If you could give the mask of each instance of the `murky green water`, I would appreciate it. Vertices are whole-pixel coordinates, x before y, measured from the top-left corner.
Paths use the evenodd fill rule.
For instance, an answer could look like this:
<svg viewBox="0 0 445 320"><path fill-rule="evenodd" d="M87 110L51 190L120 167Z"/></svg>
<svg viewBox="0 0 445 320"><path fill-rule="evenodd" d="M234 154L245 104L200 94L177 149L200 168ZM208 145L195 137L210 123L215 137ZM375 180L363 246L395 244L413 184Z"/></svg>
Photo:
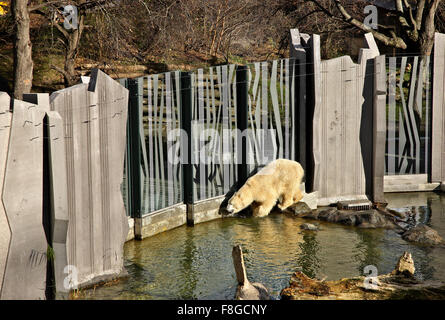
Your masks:
<svg viewBox="0 0 445 320"><path fill-rule="evenodd" d="M112 286L102 287L84 292L86 299L233 299L236 289L236 283L231 254L232 247L237 244L241 244L244 251L248 276L251 281L261 282L268 287L275 298L279 298L280 290L287 286L291 273L300 269L311 277L334 279L363 275L363 268L367 265L376 265L380 274L392 271L398 259L405 250L411 252L415 263L417 276L427 279L439 279L445 282L445 248L428 248L408 243L393 231L377 229L366 230L326 223L320 223L322 230L315 232L301 231L298 225L309 221L282 214L273 214L263 219L243 218L229 218L196 225L192 228L184 226L141 241L131 241L125 245L125 266L130 275L129 279ZM388 194L386 198L392 206L416 206L418 213L417 218L418 222L425 222L445 238L445 197L433 193Z"/></svg>

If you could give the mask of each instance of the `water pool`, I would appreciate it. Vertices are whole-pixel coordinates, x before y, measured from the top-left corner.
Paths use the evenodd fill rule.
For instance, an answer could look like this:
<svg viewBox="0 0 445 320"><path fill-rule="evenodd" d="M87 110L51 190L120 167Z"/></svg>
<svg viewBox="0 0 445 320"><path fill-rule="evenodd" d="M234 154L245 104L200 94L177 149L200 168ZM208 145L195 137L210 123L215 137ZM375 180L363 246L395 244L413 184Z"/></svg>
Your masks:
<svg viewBox="0 0 445 320"><path fill-rule="evenodd" d="M310 276L332 280L347 277L363 275L363 268L368 265L376 265L380 275L392 271L398 259L405 250L411 252L415 263L417 276L426 279L435 279L445 281L445 248L430 248L408 243L392 230L374 229L360 229L328 223L320 223L321 230L317 232L301 231L299 227L302 223L310 221L279 213L275 213L265 218L228 218L199 224L192 228L184 226L140 241L131 241L125 244L125 265L130 277L115 284L82 291L81 298L88 299L233 299L237 286L231 255L232 246L242 244L248 276L251 281L263 283L270 291L274 298L279 299L280 290L287 286L292 273L298 269ZM386 198L391 206L396 207L416 207L418 221L429 225L445 239L445 196L434 193L406 193L402 194L387 194Z"/></svg>

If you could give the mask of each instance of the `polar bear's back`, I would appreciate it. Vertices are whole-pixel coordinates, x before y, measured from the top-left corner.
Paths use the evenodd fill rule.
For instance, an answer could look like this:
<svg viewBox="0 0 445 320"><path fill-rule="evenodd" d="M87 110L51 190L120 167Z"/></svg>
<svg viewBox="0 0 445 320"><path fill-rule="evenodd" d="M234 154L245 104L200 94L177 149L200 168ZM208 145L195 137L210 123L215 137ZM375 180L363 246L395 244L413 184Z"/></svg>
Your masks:
<svg viewBox="0 0 445 320"><path fill-rule="evenodd" d="M268 164L258 172L255 176L258 176L259 180L266 180L270 183L271 182L277 185L281 185L285 187L292 185L300 185L304 175L304 171L301 165L297 162L292 160L284 159L276 159Z"/></svg>

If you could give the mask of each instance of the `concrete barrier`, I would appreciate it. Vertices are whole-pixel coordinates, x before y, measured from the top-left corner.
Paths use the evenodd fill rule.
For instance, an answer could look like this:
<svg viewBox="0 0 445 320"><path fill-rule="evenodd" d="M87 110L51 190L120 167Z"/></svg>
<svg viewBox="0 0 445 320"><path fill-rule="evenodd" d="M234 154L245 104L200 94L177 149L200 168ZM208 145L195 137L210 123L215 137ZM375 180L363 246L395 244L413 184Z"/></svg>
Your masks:
<svg viewBox="0 0 445 320"><path fill-rule="evenodd" d="M63 120L66 148L65 159L68 194L68 213L69 221L67 246L69 267L77 278L73 282L72 288L87 286L100 281L105 281L118 276L123 270L123 245L128 235L128 219L126 215L120 187L123 177L124 159L126 143L126 134L128 99L128 90L99 70L92 71L89 83L83 83L53 93L50 98L51 110L58 111Z"/></svg>
<svg viewBox="0 0 445 320"><path fill-rule="evenodd" d="M440 182L445 183L445 34L435 33L434 58L433 81L432 121L432 154L431 159L432 163L431 170L431 182Z"/></svg>
<svg viewBox="0 0 445 320"><path fill-rule="evenodd" d="M42 223L43 209L43 187L42 183L43 163L43 123L45 112L35 105L14 99L12 121L9 140L9 147L4 175L2 198L7 221L11 233L5 269L0 275L3 279L0 299L45 299L47 260L47 242Z"/></svg>
<svg viewBox="0 0 445 320"><path fill-rule="evenodd" d="M46 137L48 146L47 155L48 166L49 184L47 191L49 195L50 218L50 245L53 249L54 255L53 265L56 293L56 297L65 298L69 290L64 284L65 276L65 268L68 264L67 255L67 233L69 220L68 217L68 196L66 172L64 128L62 118L57 112L53 111L47 113L46 119L47 131Z"/></svg>
<svg viewBox="0 0 445 320"><path fill-rule="evenodd" d="M141 240L154 235L182 226L186 223L186 204L179 204L163 209L159 210L149 214L145 215L141 218L135 218L134 221L135 231L134 231L136 239Z"/></svg>
<svg viewBox="0 0 445 320"><path fill-rule="evenodd" d="M11 234L2 198L3 190L3 184L8 152L11 123L12 114L10 111L10 99L9 95L3 92L0 92L0 299L1 296L3 280L6 264L7 256L9 249Z"/></svg>
<svg viewBox="0 0 445 320"><path fill-rule="evenodd" d="M358 64L354 63L349 56L345 56L324 61L320 57L320 41L319 36L313 34L308 42L310 55L313 65L314 75L309 86L315 89L310 94L314 95L313 140L314 170L313 177L313 191L319 191L319 205L325 205L342 200L364 199L372 193L372 162L373 110L373 76L374 70L373 59L379 55L379 51L371 34L366 34L365 39L368 48L361 49Z"/></svg>

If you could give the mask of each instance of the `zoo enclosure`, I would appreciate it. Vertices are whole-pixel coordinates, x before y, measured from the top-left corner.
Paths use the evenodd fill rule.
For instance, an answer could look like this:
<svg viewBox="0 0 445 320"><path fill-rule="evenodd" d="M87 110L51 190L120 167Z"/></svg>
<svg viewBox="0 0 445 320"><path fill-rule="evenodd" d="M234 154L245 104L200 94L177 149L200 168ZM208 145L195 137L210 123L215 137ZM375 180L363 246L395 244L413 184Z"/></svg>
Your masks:
<svg viewBox="0 0 445 320"><path fill-rule="evenodd" d="M253 63L243 67L231 64L200 69L190 72L175 71L119 81L130 90L127 151L123 189L128 214L132 217L139 217L179 203L191 205L198 201L223 195L242 184L247 177L269 161L278 158L286 158L299 161L305 169L305 184L308 191L322 190L323 197L331 201L333 197L367 196L373 198L377 161L382 164L380 177L425 174L431 183L432 144L433 59L415 56L385 57L383 69L377 70L378 50L367 37L368 49L363 49L357 65L348 56L324 61L320 60L319 37L300 34L293 29L291 39L291 58ZM332 188L332 181L351 170L351 176L343 178L343 186ZM385 108L376 116L378 94L385 100ZM337 178L333 178L328 169L329 162L336 162ZM188 163L168 161L169 157L188 157ZM384 141L375 136L379 121L384 133ZM384 92L378 92L376 81L384 86ZM187 133L188 140L180 137L181 130ZM223 134L225 129L234 133L229 136ZM250 129L244 136L239 131ZM205 156L206 163L198 160ZM384 150L378 154L375 148Z"/></svg>
<svg viewBox="0 0 445 320"><path fill-rule="evenodd" d="M130 90L128 133L128 142L123 190L128 210L134 218L182 202L189 203L223 195L238 183L243 183L249 175L272 159L285 158L306 162L304 144L306 132L299 132L297 122L304 105L294 97L303 97L301 85L305 72L300 73L299 68L307 67L297 59L282 59L256 63L247 66L225 65L201 69L188 73L178 71L119 81ZM168 159L189 156L187 164L172 161ZM188 141L181 138L180 131L187 133ZM206 161L199 160L206 156Z"/></svg>

